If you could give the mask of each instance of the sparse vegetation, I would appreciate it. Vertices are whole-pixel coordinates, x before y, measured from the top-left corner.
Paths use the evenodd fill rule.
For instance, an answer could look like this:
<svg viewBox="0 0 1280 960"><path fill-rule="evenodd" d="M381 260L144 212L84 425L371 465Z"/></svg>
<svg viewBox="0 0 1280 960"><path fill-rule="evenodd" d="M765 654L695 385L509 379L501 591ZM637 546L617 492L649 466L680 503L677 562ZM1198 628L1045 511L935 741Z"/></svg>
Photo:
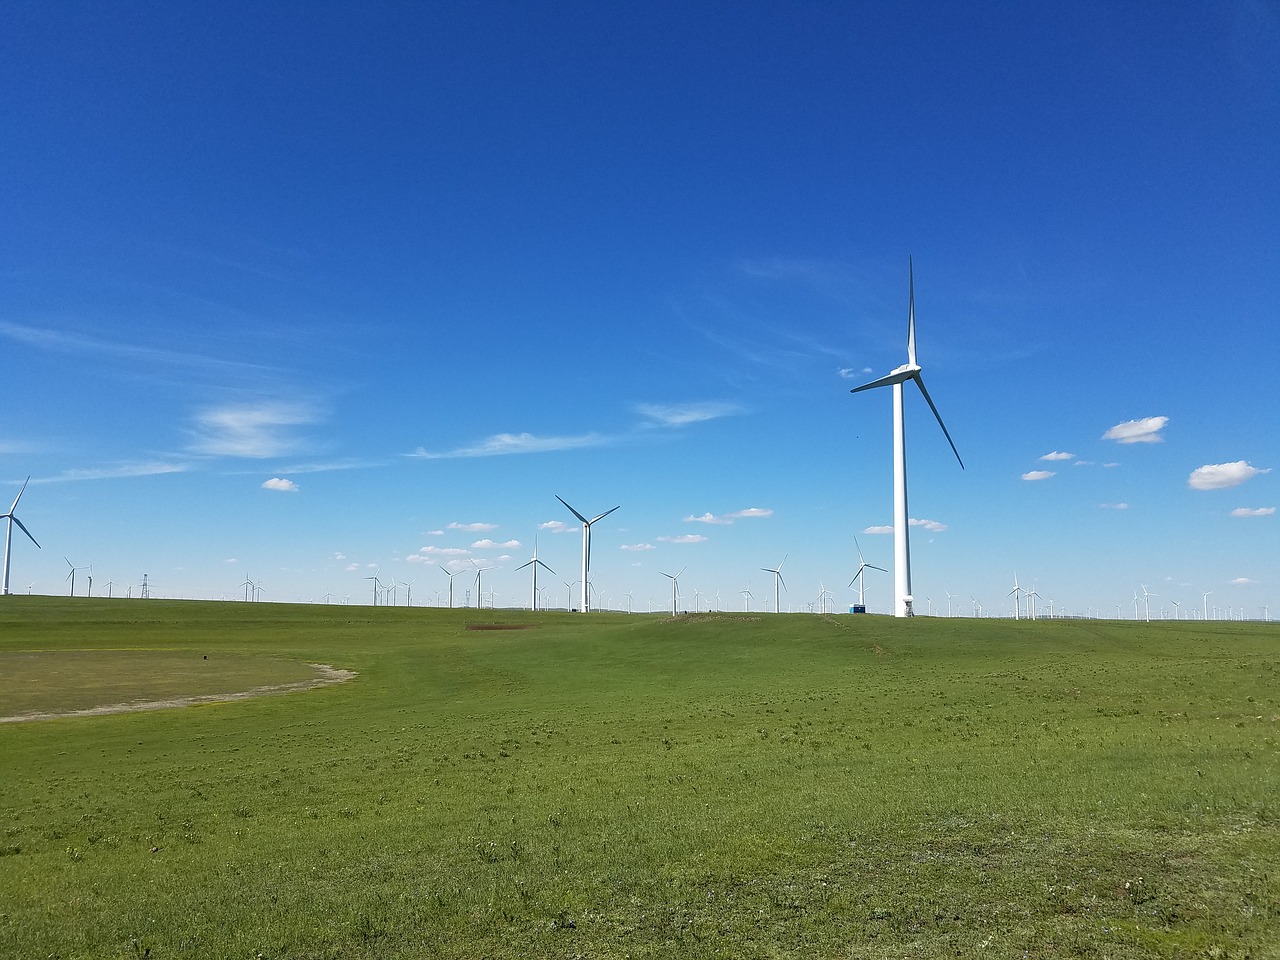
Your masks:
<svg viewBox="0 0 1280 960"><path fill-rule="evenodd" d="M178 710L0 725L0 956L73 958L762 957L1280 957L1280 818L1277 813L1280 634L1272 624L992 620L789 615L663 617L484 611L483 620L535 626L525 630L467 631L477 611L6 597L0 607L0 659L31 651L125 651L143 680L138 652L158 651L157 665L186 653L276 664L328 663L359 672L354 681L312 691ZM0 714L13 714L14 690L0 690Z"/></svg>

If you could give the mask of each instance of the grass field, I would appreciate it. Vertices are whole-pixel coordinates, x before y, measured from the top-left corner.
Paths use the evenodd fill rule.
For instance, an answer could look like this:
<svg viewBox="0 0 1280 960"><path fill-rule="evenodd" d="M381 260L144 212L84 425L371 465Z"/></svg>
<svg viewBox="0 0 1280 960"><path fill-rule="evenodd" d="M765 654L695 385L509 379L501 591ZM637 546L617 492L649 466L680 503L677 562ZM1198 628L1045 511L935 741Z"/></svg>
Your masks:
<svg viewBox="0 0 1280 960"><path fill-rule="evenodd" d="M173 710L0 724L0 956L17 958L838 957L1280 957L1280 632L1274 624L995 620L789 615L644 616L154 601L98 601L10 596L0 602L0 716L105 698L116 703L171 690L282 683L318 662L357 672L354 680L313 690ZM533 625L526 630L468 631L476 621Z"/></svg>

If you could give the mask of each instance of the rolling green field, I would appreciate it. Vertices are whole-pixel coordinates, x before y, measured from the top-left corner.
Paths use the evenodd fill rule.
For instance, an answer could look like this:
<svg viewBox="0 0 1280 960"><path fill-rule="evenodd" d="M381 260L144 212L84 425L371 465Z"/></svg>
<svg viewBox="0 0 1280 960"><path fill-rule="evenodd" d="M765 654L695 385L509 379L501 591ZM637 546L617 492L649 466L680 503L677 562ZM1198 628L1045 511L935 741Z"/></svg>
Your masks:
<svg viewBox="0 0 1280 960"><path fill-rule="evenodd" d="M166 695L222 693L307 676L314 662L357 672L355 679L313 690L157 711L0 724L0 956L17 958L940 957L1280 957L1280 631L1274 624L999 620L724 614L679 617L261 604L67 599L9 596L0 600L0 716ZM480 622L532 626L521 630L469 631Z"/></svg>

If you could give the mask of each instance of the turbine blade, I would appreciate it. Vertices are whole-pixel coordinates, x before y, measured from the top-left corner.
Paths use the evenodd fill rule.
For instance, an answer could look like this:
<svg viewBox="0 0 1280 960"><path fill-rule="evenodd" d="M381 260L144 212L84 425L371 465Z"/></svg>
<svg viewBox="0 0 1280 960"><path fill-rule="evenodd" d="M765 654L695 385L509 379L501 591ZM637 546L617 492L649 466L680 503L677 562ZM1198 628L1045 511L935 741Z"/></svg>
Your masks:
<svg viewBox="0 0 1280 960"><path fill-rule="evenodd" d="M871 569L877 570L881 572L888 572L887 569L868 564L867 567Z"/></svg>
<svg viewBox="0 0 1280 960"><path fill-rule="evenodd" d="M909 318L908 341L908 363L913 366L917 365L916 354L914 312L914 294L913 265L911 257L909 257Z"/></svg>
<svg viewBox="0 0 1280 960"><path fill-rule="evenodd" d="M9 519L19 527L39 549L40 545L30 533L22 522L16 517L10 514Z"/></svg>
<svg viewBox="0 0 1280 960"><path fill-rule="evenodd" d="M908 370L906 371L897 371L857 387L851 389L850 393L856 393L884 386L900 383L910 378L914 375L913 371Z"/></svg>
<svg viewBox="0 0 1280 960"><path fill-rule="evenodd" d="M936 407L923 383L922 379L917 373L913 378L934 414L956 457L963 470L964 464L948 431Z"/></svg>
<svg viewBox="0 0 1280 960"><path fill-rule="evenodd" d="M618 505L592 519L589 523L593 524L608 515L620 508L620 505Z"/></svg>
<svg viewBox="0 0 1280 960"><path fill-rule="evenodd" d="M587 524L588 522L584 516L577 511L565 501L557 495L556 498L578 518L583 524Z"/></svg>
<svg viewBox="0 0 1280 960"><path fill-rule="evenodd" d="M17 505L31 477L28 477L24 482L12 505L8 515L11 516Z"/></svg>

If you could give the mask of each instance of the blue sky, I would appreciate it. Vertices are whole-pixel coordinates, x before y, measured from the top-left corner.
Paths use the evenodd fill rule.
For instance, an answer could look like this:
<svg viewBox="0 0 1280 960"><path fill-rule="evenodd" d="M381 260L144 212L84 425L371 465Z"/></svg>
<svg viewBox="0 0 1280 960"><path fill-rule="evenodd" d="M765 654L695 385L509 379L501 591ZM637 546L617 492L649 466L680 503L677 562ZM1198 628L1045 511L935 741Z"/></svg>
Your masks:
<svg viewBox="0 0 1280 960"><path fill-rule="evenodd" d="M1014 575L1061 611L1133 615L1132 595L1146 585L1155 611L1209 607L1280 616L1280 457L1276 324L1280 290L1280 17L1274 4L820 4L14 3L0 39L0 401L0 494L8 504L31 475L17 512L43 549L15 533L11 590L66 594L68 562L93 568L95 592L136 590L145 572L158 596L241 597L246 576L262 583L263 600L371 599L367 575L413 583L414 602L435 602L449 569L493 568L482 580L499 605L527 602L534 537L561 606L579 565L576 524L556 494L589 516L622 505L594 529L592 569L602 605L669 605L669 574L680 570L684 602L761 609L783 556L784 607L807 610L823 587L847 610L859 539L868 563L892 568L889 392L848 393L905 361L908 256L914 259L919 362L967 468L961 471L920 396L907 396L907 432L916 609L1011 613ZM890 609L892 579L871 572L867 600L873 612ZM468 571L454 581L459 603L474 580Z"/></svg>

